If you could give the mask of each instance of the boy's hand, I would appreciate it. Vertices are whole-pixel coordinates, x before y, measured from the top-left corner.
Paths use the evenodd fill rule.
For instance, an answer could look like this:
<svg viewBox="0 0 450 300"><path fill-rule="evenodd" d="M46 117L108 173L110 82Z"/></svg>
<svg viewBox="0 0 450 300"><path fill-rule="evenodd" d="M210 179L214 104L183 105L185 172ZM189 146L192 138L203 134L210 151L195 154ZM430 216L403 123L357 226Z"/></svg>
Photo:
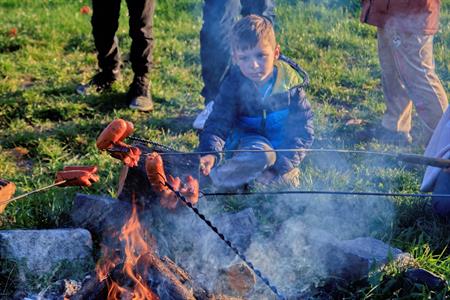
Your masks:
<svg viewBox="0 0 450 300"><path fill-rule="evenodd" d="M211 170L214 165L216 157L214 155L210 154L209 155L203 156L200 159L200 170L201 170L203 175L206 176L207 176L210 174Z"/></svg>

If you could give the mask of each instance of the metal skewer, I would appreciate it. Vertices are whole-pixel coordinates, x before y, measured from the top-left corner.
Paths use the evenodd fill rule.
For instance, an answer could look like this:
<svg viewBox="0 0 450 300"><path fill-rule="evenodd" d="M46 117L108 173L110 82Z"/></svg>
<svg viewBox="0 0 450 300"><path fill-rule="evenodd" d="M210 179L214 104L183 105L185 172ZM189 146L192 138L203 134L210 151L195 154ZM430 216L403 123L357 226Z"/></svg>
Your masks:
<svg viewBox="0 0 450 300"><path fill-rule="evenodd" d="M56 186L63 184L67 182L67 180L63 180L63 181L58 182L32 191L18 196L12 198L4 201L0 202L0 205L4 205L9 203L31 195L42 191L47 190Z"/></svg>
<svg viewBox="0 0 450 300"><path fill-rule="evenodd" d="M244 150L239 150L205 151L183 152L179 152L174 149L152 141L136 137L129 137L130 140L155 145L169 150L171 152L161 152L160 155L197 155L218 154L252 152L252 153L269 152L281 153L292 152L327 153L363 154L368 155L386 156L406 162L414 164L425 165L443 168L450 168L450 159L446 159L430 157L414 154L395 153L374 151L356 150L337 149L303 148L279 149L265 150L248 149Z"/></svg>

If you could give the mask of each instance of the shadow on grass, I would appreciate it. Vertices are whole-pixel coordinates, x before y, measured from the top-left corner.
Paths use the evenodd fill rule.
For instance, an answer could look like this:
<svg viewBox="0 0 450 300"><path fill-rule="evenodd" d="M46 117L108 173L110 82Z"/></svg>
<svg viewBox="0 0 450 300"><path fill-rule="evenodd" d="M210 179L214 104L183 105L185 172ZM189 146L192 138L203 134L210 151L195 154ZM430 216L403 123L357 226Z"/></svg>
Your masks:
<svg viewBox="0 0 450 300"><path fill-rule="evenodd" d="M170 131L176 134L181 134L189 132L193 129L192 124L195 118L194 116L180 115L176 117L164 118L150 118L149 123L150 125L163 130Z"/></svg>
<svg viewBox="0 0 450 300"><path fill-rule="evenodd" d="M126 98L126 94L121 92L114 91L110 91L101 94L95 95L89 95L84 98L85 102L91 106L91 107L95 108L97 112L105 113L113 111L115 109L119 109L128 108L128 101Z"/></svg>

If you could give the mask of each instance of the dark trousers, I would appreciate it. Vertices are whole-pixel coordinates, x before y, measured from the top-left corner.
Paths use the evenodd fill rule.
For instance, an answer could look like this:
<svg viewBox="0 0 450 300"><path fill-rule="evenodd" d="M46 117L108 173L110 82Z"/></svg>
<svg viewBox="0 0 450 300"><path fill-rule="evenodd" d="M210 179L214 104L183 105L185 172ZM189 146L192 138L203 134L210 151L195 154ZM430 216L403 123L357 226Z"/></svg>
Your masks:
<svg viewBox="0 0 450 300"><path fill-rule="evenodd" d="M450 217L450 198L444 197L432 197L432 207L434 212L444 217ZM445 172L441 171L438 176L435 183L433 194L450 194L450 173Z"/></svg>
<svg viewBox="0 0 450 300"><path fill-rule="evenodd" d="M205 0L203 8L203 25L200 34L200 52L202 68L202 75L204 83L202 94L206 102L213 100L218 93L220 83L226 74L231 63L229 35L232 27L238 16L243 15L255 14L264 16L268 18L273 22L275 17L274 12L274 0Z"/></svg>
<svg viewBox="0 0 450 300"><path fill-rule="evenodd" d="M122 0L92 0L93 9L92 24L95 46L98 52L98 62L99 68L103 71L109 71L119 68L121 63L118 41L115 35L119 25L120 5ZM129 34L132 40L130 52L130 59L132 64L132 68L135 74L140 76L145 75L150 71L152 63L153 30L153 17L155 6L155 0L126 0L129 13Z"/></svg>

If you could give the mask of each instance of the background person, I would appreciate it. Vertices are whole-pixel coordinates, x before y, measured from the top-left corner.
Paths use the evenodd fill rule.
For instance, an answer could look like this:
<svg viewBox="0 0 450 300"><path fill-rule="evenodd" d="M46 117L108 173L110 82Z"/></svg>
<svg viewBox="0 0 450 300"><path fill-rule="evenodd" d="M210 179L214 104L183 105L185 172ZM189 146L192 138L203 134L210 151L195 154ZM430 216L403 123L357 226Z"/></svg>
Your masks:
<svg viewBox="0 0 450 300"><path fill-rule="evenodd" d="M382 121L382 129L378 136L386 142L399 142L403 144L408 144L412 142L412 138L410 134L411 128L412 107L413 103L426 128L425 139L429 138L448 105L446 93L435 71L433 55L433 36L438 30L439 24L440 0L362 0L361 21L378 27L378 53L381 67L383 92L387 108Z"/></svg>
<svg viewBox="0 0 450 300"><path fill-rule="evenodd" d="M151 111L154 107L149 89L149 80L148 75L152 65L153 27L153 17L155 6L155 0L126 0L129 16L129 34L132 40L130 52L130 56L134 77L127 94L130 108L142 111ZM90 81L87 85L82 85L77 88L77 92L81 94L85 94L87 89L92 86L99 92L109 88L120 76L121 61L117 37L115 35L119 25L120 8L121 0L92 0L93 12L91 21L92 25L92 31L97 52L98 65L100 70Z"/></svg>
<svg viewBox="0 0 450 300"><path fill-rule="evenodd" d="M441 158L450 159L450 111L448 108L437 126L425 151L424 155L427 156ZM421 186L421 192L433 192L433 194L450 194L450 169L443 169L429 166L426 170ZM439 215L446 217L450 217L450 198L442 197L432 197L432 205L433 211Z"/></svg>

